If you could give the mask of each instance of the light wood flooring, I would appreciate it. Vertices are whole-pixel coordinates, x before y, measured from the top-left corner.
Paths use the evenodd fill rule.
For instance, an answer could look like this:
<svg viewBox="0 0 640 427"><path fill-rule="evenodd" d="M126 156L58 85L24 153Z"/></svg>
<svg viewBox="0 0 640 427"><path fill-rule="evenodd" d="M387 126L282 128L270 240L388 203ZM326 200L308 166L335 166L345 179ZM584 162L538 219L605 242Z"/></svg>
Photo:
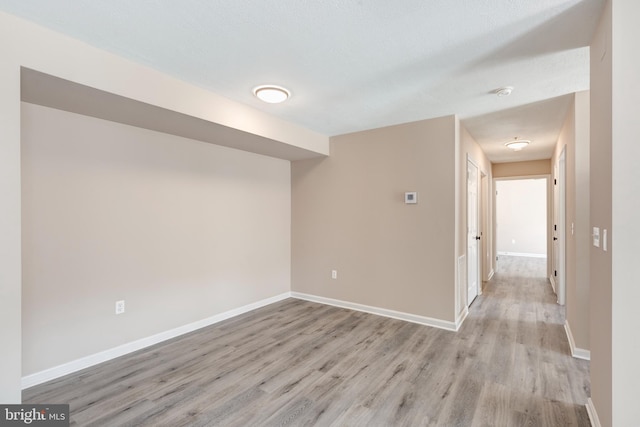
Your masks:
<svg viewBox="0 0 640 427"><path fill-rule="evenodd" d="M471 307L471 312L460 331L456 333L359 312L291 299L265 307L204 329L24 391L24 403L70 403L71 425L120 426L303 426L589 426L585 405L589 392L588 362L572 358L563 328L564 316L545 277L545 260L502 256L495 276Z"/></svg>

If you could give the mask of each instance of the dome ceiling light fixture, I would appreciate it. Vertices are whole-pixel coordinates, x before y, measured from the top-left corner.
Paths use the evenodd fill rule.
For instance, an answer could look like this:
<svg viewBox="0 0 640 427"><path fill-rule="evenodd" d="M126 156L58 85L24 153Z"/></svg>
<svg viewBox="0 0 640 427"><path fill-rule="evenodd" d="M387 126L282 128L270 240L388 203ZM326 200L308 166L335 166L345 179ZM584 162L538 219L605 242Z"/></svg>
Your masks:
<svg viewBox="0 0 640 427"><path fill-rule="evenodd" d="M513 139L515 140L505 143L505 146L513 150L514 151L519 151L528 146L531 142L530 140L519 140L517 136Z"/></svg>
<svg viewBox="0 0 640 427"><path fill-rule="evenodd" d="M506 97L510 95L514 89L514 87L510 86L504 86L506 87L499 88L494 91L497 96L500 97Z"/></svg>
<svg viewBox="0 0 640 427"><path fill-rule="evenodd" d="M290 91L283 87L274 85L262 85L254 88L253 92L256 97L264 102L274 104L283 102L287 100L291 95Z"/></svg>

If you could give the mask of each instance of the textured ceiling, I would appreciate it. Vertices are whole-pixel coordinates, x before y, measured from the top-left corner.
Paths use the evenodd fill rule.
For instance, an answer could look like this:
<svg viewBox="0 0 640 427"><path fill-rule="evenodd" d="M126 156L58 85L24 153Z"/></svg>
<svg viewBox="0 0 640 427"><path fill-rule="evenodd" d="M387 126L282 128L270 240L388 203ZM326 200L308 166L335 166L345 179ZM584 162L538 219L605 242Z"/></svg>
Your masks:
<svg viewBox="0 0 640 427"><path fill-rule="evenodd" d="M0 0L0 10L20 16L202 87L322 133L334 135L456 113L494 161L523 160L527 158L548 158L570 101L566 95L589 88L589 46L604 0L339 0L310 1L292 0L155 0L139 1L123 0ZM281 105L264 105L253 97L250 89L266 82L288 87L294 96ZM516 136L534 143L515 158L501 145ZM512 96L500 98L491 92L504 85L515 86Z"/></svg>

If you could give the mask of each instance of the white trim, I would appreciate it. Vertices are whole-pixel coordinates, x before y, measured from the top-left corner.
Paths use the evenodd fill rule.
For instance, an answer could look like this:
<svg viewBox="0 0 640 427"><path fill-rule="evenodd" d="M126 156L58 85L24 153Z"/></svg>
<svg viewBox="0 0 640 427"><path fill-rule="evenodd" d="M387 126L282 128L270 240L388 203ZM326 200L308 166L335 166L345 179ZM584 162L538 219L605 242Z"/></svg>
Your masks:
<svg viewBox="0 0 640 427"><path fill-rule="evenodd" d="M558 192L558 216L555 221L557 228L559 239L557 240L558 248L558 265L552 269L557 270L557 288L558 304L564 306L566 303L567 272L566 265L566 224L567 200L566 183L567 171L566 158L567 144L563 145L559 156L557 160L558 168L557 182Z"/></svg>
<svg viewBox="0 0 640 427"><path fill-rule="evenodd" d="M457 318L455 323L443 320L354 303L300 293L292 292L287 292L282 294L237 308L179 327L128 343L38 372L22 377L22 390L26 389L63 376L113 359L182 335L214 324L265 306L278 302L290 297L359 311L452 331L458 331L468 314L468 308L464 308Z"/></svg>
<svg viewBox="0 0 640 427"><path fill-rule="evenodd" d="M486 281L490 281L493 277L495 273L494 269L491 269L488 275L488 277Z"/></svg>
<svg viewBox="0 0 640 427"><path fill-rule="evenodd" d="M600 427L602 426L598 417L596 409L591 397L589 397L587 401L586 408L591 424L592 427Z"/></svg>
<svg viewBox="0 0 640 427"><path fill-rule="evenodd" d="M550 275L549 278L549 280L551 284L553 292L557 295L556 289L556 285L554 276L552 275Z"/></svg>
<svg viewBox="0 0 640 427"><path fill-rule="evenodd" d="M457 298L455 308L459 313L463 312L461 307L468 307L467 300L468 299L467 270L466 254L463 254L458 257L457 268L457 285L456 294Z"/></svg>
<svg viewBox="0 0 640 427"><path fill-rule="evenodd" d="M590 352L591 351L575 347L575 342L569 325L568 320L565 320L564 327L570 347L572 356L579 359L590 360Z"/></svg>
<svg viewBox="0 0 640 427"><path fill-rule="evenodd" d="M339 300L301 293L295 292L291 292L291 297L303 300L359 311L410 322L456 332L459 326L454 322L396 311L388 309L370 306Z"/></svg>
<svg viewBox="0 0 640 427"><path fill-rule="evenodd" d="M500 255L507 256L530 257L533 258L547 258L547 254L529 253L509 252L502 252L502 251L497 253L499 257Z"/></svg>
<svg viewBox="0 0 640 427"><path fill-rule="evenodd" d="M455 331L458 331L467 317L469 313L469 309L465 306L460 314L457 316L455 324Z"/></svg>
<svg viewBox="0 0 640 427"><path fill-rule="evenodd" d="M482 195L481 182L482 173L475 159L467 152L466 177L466 191L465 195L466 213L466 224L465 255L466 259L465 272L466 276L465 291L467 303L467 308L481 294L482 280L482 244L477 240L475 241L476 249L476 255L475 259L476 269L476 294L469 302L469 283L470 279L469 272L469 265L475 261L469 255L469 220L473 218L473 214L470 218L469 211L469 164L473 165L476 171L476 198L475 221L476 231L477 235L482 231L481 217L481 199Z"/></svg>
<svg viewBox="0 0 640 427"><path fill-rule="evenodd" d="M205 327L291 297L290 291L282 294L237 308L185 325L100 352L38 372L22 377L22 390L63 376L98 364L133 352Z"/></svg>

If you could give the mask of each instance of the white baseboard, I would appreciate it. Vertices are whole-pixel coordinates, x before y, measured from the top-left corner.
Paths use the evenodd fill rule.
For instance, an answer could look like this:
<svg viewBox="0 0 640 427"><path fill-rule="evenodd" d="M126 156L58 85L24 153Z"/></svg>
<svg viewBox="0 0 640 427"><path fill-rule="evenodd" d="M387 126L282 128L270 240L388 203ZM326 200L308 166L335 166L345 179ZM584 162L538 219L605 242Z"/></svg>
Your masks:
<svg viewBox="0 0 640 427"><path fill-rule="evenodd" d="M370 306L339 300L301 293L295 292L291 292L291 297L303 300L359 311L410 322L452 331L457 331L460 325L456 322L453 322L422 316L376 307ZM461 318L460 324L465 319Z"/></svg>
<svg viewBox="0 0 640 427"><path fill-rule="evenodd" d="M469 313L469 311L468 307L464 307L462 312L457 316L455 324L455 331L458 331L467 317Z"/></svg>
<svg viewBox="0 0 640 427"><path fill-rule="evenodd" d="M294 292L287 292L282 294L234 309L179 327L128 343L38 372L22 377L22 390L26 389L66 375L113 359L208 326L291 297L329 305L361 311L447 330L452 331L457 331L468 315L468 311L466 307L457 318L455 323L438 319L381 308Z"/></svg>
<svg viewBox="0 0 640 427"><path fill-rule="evenodd" d="M487 280L488 281L490 281L494 275L495 273L493 269L492 268L488 275Z"/></svg>
<svg viewBox="0 0 640 427"><path fill-rule="evenodd" d="M94 354L42 371L22 377L22 390L63 376L95 365L133 352L179 336L222 321L291 297L290 291L282 294L253 303L234 309L179 327L144 338L107 350Z"/></svg>
<svg viewBox="0 0 640 427"><path fill-rule="evenodd" d="M556 289L556 285L554 276L552 275L548 277L551 284L553 292L557 295Z"/></svg>
<svg viewBox="0 0 640 427"><path fill-rule="evenodd" d="M497 252L498 257L499 256L501 255L508 256L529 257L536 258L547 258L547 254L528 253L508 252Z"/></svg>
<svg viewBox="0 0 640 427"><path fill-rule="evenodd" d="M596 409L591 398L589 396L586 406L587 411L591 424L592 427L600 427L602 426L598 417Z"/></svg>
<svg viewBox="0 0 640 427"><path fill-rule="evenodd" d="M564 327L570 347L572 356L579 359L590 360L590 352L591 351L575 347L575 343L569 324L567 320L565 320Z"/></svg>

